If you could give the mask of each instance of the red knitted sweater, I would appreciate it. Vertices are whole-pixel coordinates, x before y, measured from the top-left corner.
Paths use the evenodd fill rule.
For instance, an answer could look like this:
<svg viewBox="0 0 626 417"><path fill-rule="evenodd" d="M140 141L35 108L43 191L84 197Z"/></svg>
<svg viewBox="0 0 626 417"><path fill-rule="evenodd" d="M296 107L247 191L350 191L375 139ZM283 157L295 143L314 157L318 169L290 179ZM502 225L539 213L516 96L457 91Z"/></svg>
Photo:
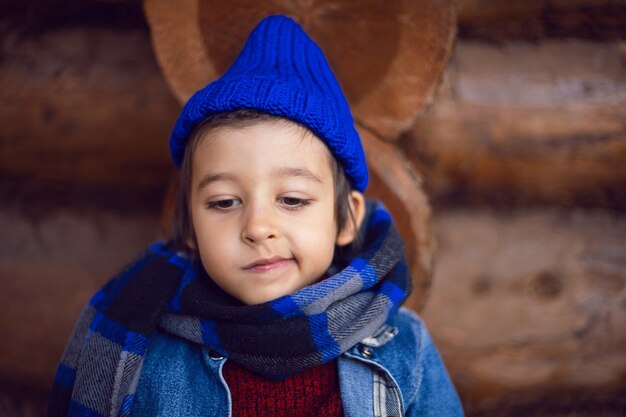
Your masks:
<svg viewBox="0 0 626 417"><path fill-rule="evenodd" d="M314 367L280 381L269 380L250 371L238 365L231 361L227 361L223 370L223 374L231 392L233 407L233 417L269 416L282 417L301 416L330 417L343 416L336 360Z"/></svg>

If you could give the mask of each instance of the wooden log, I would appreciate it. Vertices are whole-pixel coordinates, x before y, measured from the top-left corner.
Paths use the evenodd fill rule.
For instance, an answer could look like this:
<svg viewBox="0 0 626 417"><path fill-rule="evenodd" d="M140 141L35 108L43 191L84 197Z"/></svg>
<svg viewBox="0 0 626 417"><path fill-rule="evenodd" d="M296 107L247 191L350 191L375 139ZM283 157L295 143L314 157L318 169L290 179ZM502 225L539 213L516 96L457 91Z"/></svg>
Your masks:
<svg viewBox="0 0 626 417"><path fill-rule="evenodd" d="M428 191L437 204L526 204L533 203L606 207L618 210L626 209L626 80L623 68L624 50L620 43L594 43L576 40L543 42L539 44L509 44L501 47L479 43L459 42L437 101L429 111L399 143L409 158L423 172Z"/></svg>
<svg viewBox="0 0 626 417"><path fill-rule="evenodd" d="M355 0L348 1L324 0L301 2L275 0L259 2L251 0L211 1L186 0L173 3L166 0L145 0L144 5L151 30L157 57L172 89L181 102L185 102L194 92L225 71L241 48L248 34L261 18L270 14L283 13L295 18L321 47L339 79L358 123L386 139L393 139L412 125L414 119L431 100L450 53L456 25L456 2L448 0L378 2Z"/></svg>
<svg viewBox="0 0 626 417"><path fill-rule="evenodd" d="M607 1L603 0L516 0L504 2L500 0L461 0L459 15L459 37L463 39L478 39L499 42L515 39L538 40L557 37L572 37L599 40L621 40L626 34L626 0Z"/></svg>
<svg viewBox="0 0 626 417"><path fill-rule="evenodd" d="M419 312L426 303L431 283L435 248L435 243L431 226L431 211L427 196L424 192L421 178L396 146L378 139L364 128L359 130L367 156L371 175L371 180L366 193L366 197L377 199L384 202L391 212L405 244L405 250L412 276L413 292L405 303L407 307Z"/></svg>
<svg viewBox="0 0 626 417"><path fill-rule="evenodd" d="M626 284L626 220L607 211L568 211L552 209L498 212L463 209L440 212L435 217L435 229L439 245L438 262L428 303L422 314L433 335L468 409L472 411L543 401L545 406L572 399L566 393L582 393L599 398L623 390L626 379Z"/></svg>
<svg viewBox="0 0 626 417"><path fill-rule="evenodd" d="M30 37L17 32L8 32L1 40L0 88L0 176L4 187L23 188L30 184L37 193L51 187L60 193L72 194L77 199L91 199L97 204L115 206L120 193L125 194L128 206L139 206L144 210L150 210L149 204L159 203L165 186L173 169L167 147L168 135L179 108L164 82L152 54L149 36L144 29L115 30L74 27L46 31ZM2 191L2 199L11 198L11 193ZM140 199L149 198L149 203Z"/></svg>

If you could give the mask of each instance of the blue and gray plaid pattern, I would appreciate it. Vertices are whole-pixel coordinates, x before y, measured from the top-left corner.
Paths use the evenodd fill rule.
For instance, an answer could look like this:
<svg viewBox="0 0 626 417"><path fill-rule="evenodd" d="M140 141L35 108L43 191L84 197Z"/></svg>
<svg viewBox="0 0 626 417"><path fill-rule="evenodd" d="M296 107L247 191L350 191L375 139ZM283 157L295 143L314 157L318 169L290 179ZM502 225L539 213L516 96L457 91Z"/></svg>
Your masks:
<svg viewBox="0 0 626 417"><path fill-rule="evenodd" d="M81 315L64 353L56 375L48 412L48 416L130 416L145 354L156 326L195 343L202 344L249 369L270 378L278 379L334 359L364 338L372 335L399 307L410 291L410 280L403 254L402 242L394 228L389 213L379 204L368 202L367 220L363 230L364 250L337 274L294 293L261 305L245 306L222 291L207 277L200 264L171 251L162 243L154 244L135 261L94 296Z"/></svg>

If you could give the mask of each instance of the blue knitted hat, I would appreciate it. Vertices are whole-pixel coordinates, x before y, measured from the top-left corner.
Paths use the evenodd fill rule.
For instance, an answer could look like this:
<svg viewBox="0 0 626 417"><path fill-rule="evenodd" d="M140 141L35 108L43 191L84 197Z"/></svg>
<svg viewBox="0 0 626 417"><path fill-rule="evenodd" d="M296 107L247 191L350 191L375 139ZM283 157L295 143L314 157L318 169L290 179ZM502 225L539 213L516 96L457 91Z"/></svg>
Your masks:
<svg viewBox="0 0 626 417"><path fill-rule="evenodd" d="M194 94L184 107L174 127L170 140L170 149L175 165L181 166L186 144L195 127L211 114L247 109L254 109L262 112L287 118L305 126L326 143L330 151L341 164L353 188L362 192L367 187L368 177L365 155L349 107L340 87L321 50L294 20L285 16L270 16L261 21L252 32L239 56L225 74Z"/></svg>

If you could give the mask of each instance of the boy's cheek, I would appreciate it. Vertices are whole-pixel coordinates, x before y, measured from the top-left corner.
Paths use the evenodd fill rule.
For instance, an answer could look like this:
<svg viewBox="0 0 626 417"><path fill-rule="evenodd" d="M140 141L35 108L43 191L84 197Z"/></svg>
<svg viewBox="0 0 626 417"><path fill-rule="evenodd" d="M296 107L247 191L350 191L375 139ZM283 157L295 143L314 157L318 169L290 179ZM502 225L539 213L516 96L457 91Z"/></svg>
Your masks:
<svg viewBox="0 0 626 417"><path fill-rule="evenodd" d="M223 275L234 268L238 267L230 264L231 258L227 256L228 249L215 244L210 244L208 248L200 248L199 252L202 264L207 274L214 277L218 277Z"/></svg>
<svg viewBox="0 0 626 417"><path fill-rule="evenodd" d="M192 214L193 220L193 226L196 234L207 233L217 234L226 232L235 229L232 220L226 216L212 213L207 209L202 209Z"/></svg>

